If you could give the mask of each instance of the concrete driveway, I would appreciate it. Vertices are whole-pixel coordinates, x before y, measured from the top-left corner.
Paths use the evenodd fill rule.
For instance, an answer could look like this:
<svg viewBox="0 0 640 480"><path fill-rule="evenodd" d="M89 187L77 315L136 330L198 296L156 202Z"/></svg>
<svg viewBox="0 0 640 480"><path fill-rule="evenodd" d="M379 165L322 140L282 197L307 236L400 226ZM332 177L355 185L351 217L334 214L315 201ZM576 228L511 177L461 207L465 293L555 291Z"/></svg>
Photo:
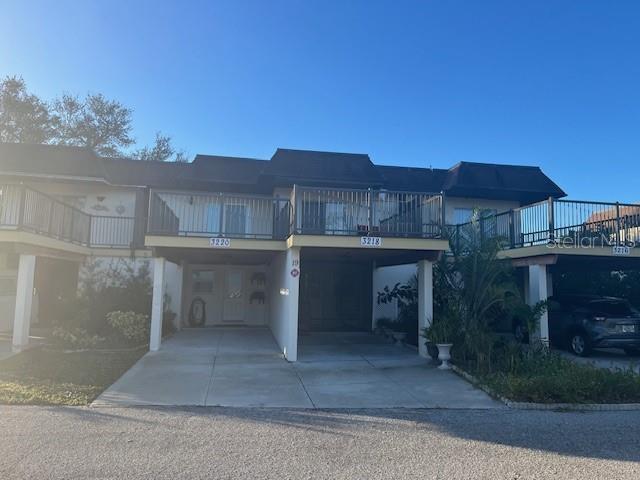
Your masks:
<svg viewBox="0 0 640 480"><path fill-rule="evenodd" d="M316 334L300 337L299 362L290 363L283 359L269 330L254 328L210 328L184 330L164 342L160 351L147 354L94 402L94 406L148 405L323 408L502 408L500 404L452 373L440 371L409 349L388 344L379 338L369 334Z"/></svg>

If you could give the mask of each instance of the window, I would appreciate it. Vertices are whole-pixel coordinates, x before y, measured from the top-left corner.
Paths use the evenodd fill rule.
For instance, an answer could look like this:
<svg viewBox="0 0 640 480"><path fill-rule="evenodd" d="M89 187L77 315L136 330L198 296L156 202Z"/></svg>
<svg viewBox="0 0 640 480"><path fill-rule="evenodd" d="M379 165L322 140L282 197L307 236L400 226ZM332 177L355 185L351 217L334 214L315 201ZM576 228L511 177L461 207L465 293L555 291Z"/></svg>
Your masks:
<svg viewBox="0 0 640 480"><path fill-rule="evenodd" d="M351 229L347 216L345 203L335 203L327 203L325 207L325 227L327 231L334 233L343 233Z"/></svg>
<svg viewBox="0 0 640 480"><path fill-rule="evenodd" d="M224 208L225 228L224 233L231 235L243 235L247 233L247 209L246 205L238 204L225 204Z"/></svg>
<svg viewBox="0 0 640 480"><path fill-rule="evenodd" d="M205 228L207 233L220 233L220 227L221 205L218 203L211 203L206 205L205 216L206 216L205 220L206 224Z"/></svg>
<svg viewBox="0 0 640 480"><path fill-rule="evenodd" d="M600 314L608 316L630 316L638 313L627 301L595 301L588 304L596 314Z"/></svg>
<svg viewBox="0 0 640 480"><path fill-rule="evenodd" d="M489 208L482 208L479 207L475 208L454 208L454 224L460 224L469 222L473 219L474 212L477 208L479 211L479 216L484 218L485 217L493 216L497 214L497 210Z"/></svg>
<svg viewBox="0 0 640 480"><path fill-rule="evenodd" d="M205 294L213 292L214 284L214 271L203 271L196 271L192 272L192 289L194 294Z"/></svg>
<svg viewBox="0 0 640 480"><path fill-rule="evenodd" d="M455 208L454 213L453 224L460 224L469 222L472 218L474 209L472 208Z"/></svg>

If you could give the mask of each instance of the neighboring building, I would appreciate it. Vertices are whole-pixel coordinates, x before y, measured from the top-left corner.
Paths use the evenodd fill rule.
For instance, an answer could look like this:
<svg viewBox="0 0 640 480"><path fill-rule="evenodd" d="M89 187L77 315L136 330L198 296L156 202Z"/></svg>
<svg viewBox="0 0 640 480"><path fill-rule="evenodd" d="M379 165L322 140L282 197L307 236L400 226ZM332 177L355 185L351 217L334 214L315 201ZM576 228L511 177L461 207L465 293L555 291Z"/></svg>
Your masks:
<svg viewBox="0 0 640 480"><path fill-rule="evenodd" d="M375 318L394 315L395 305L376 306L376 292L418 272L421 327L432 318L432 264L449 245L443 237L443 226L468 222L475 207L497 215L566 194L537 167L486 164L462 162L448 170L374 165L368 155L280 149L268 160L204 155L197 155L192 163L161 163L97 157L90 149L58 146L0 144L0 330L13 330L16 349L26 345L30 323L46 322L46 303L77 288L79 266L88 259L152 261L154 288L150 349L158 349L164 298L171 298L170 308L177 313L177 327L227 325L268 325L287 359L296 361L299 331L370 331Z"/></svg>

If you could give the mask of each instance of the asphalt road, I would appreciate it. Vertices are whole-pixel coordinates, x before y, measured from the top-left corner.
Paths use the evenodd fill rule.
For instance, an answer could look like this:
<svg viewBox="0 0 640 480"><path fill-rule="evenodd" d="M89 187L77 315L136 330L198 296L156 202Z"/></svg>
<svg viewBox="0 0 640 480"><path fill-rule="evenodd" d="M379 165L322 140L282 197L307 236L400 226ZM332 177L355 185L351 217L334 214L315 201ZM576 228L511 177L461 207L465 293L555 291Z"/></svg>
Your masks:
<svg viewBox="0 0 640 480"><path fill-rule="evenodd" d="M409 478L432 479L640 479L640 412L559 413L549 412L454 410L387 410L331 411L280 409L185 408L61 408L0 406L0 479L91 478L136 478L349 479Z"/></svg>

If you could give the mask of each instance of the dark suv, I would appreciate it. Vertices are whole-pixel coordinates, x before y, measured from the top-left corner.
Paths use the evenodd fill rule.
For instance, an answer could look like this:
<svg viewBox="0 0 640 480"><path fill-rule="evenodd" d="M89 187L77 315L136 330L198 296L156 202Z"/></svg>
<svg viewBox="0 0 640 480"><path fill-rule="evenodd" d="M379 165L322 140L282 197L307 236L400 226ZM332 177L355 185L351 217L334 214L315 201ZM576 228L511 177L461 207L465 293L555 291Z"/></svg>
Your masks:
<svg viewBox="0 0 640 480"><path fill-rule="evenodd" d="M549 332L551 344L557 347L567 348L576 355L583 356L588 356L593 348L604 348L611 347L623 349L628 355L640 355L640 312L633 307L629 302L622 298L587 295L563 295L548 298L548 304ZM526 326L516 318L513 323L513 332L517 341L527 341L528 335Z"/></svg>
<svg viewBox="0 0 640 480"><path fill-rule="evenodd" d="M573 353L580 356L588 356L592 348L607 347L623 348L628 355L636 355L640 353L640 312L633 307L629 302L621 298L583 295L564 295L550 298L548 309L550 342L558 346L567 347Z"/></svg>

